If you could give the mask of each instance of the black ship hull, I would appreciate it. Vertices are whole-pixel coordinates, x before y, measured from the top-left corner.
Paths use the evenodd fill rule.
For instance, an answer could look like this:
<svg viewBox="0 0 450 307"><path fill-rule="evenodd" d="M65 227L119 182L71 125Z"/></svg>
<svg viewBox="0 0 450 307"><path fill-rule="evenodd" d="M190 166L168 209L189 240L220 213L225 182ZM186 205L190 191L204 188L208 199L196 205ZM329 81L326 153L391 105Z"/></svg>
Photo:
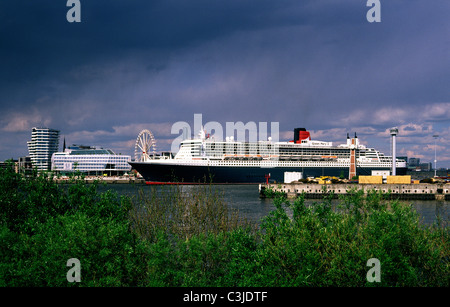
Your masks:
<svg viewBox="0 0 450 307"><path fill-rule="evenodd" d="M147 183L179 183L192 184L215 183L227 183L231 184L242 183L265 183L267 179L271 182L284 182L284 172L301 172L304 178L310 177L329 176L348 178L349 174L349 167L274 167L266 168L262 167L226 166L203 166L183 165L137 162L130 162L131 166L139 172L144 178ZM387 168L367 168L357 167L357 175L371 175L371 171L376 170L390 170ZM396 168L397 175L406 175L406 168Z"/></svg>

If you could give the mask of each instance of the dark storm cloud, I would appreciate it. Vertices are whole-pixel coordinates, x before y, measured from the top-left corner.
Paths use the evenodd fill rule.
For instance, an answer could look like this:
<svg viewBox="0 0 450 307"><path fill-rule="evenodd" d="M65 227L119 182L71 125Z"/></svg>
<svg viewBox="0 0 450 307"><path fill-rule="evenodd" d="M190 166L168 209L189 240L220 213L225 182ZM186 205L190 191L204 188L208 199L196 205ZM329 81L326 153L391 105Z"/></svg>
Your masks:
<svg viewBox="0 0 450 307"><path fill-rule="evenodd" d="M293 18L288 16L277 16L278 11L286 8L289 2L280 5L272 1L229 1L82 1L82 22L78 24L70 24L65 20L67 9L64 1L30 1L5 1L1 3L2 20L1 35L2 46L0 53L3 62L0 76L3 86L9 88L5 93L14 105L21 104L27 105L32 100L38 100L41 96L61 94L57 86L62 83L69 86L65 90L74 92L78 90L77 85L82 85L94 78L103 76L97 74L102 65L120 65L121 59L133 56L135 52L145 53L146 58L141 64L151 71L161 69L166 65L167 57L178 53L180 49L224 36L239 30L256 29L291 22ZM35 87L32 93L20 93L24 85Z"/></svg>
<svg viewBox="0 0 450 307"><path fill-rule="evenodd" d="M152 128L163 147L171 143L170 126L177 121L193 122L193 113L202 113L204 121L218 121L224 125L226 121L279 121L282 134L287 136L294 127L305 126L326 140L341 141L347 131L359 130L369 143L385 142L385 130L391 126L413 127L421 135L430 129L440 131L440 135L448 135L449 112L450 46L448 13L450 6L449 1L382 1L382 23L368 23L366 19L367 8L363 0L332 1L214 0L167 1L106 1L81 0L81 23L68 23L66 19L66 0L9 0L0 2L0 122L1 136L0 159L26 153L26 144L31 126L44 125L59 129L72 141L112 147L124 153L133 151L133 140L144 126ZM427 156L426 149L412 148L417 155ZM406 144L412 140L409 134L403 140ZM443 147L448 141L441 139Z"/></svg>

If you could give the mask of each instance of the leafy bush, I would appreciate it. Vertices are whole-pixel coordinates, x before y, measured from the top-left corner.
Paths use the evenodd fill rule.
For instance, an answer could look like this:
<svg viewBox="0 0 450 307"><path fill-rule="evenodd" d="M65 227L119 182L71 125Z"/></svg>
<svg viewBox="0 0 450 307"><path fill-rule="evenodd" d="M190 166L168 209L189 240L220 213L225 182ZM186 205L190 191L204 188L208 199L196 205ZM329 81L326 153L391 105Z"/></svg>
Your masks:
<svg viewBox="0 0 450 307"><path fill-rule="evenodd" d="M69 269L66 265L69 258L78 258L81 263L81 276L84 286L110 286L133 285L139 281L135 277L139 273L140 263L136 261L137 253L133 234L128 231L127 224L118 222L108 218L103 220L96 217L90 217L83 213L76 213L72 215L63 215L49 219L44 223L39 224L33 236L12 233L3 227L1 234L1 252L4 262L0 272L2 282L7 285L16 286L63 286L74 285L67 282L66 274Z"/></svg>
<svg viewBox="0 0 450 307"><path fill-rule="evenodd" d="M66 274L69 269L66 265L68 259L77 257L82 263L82 275L86 286L109 285L133 285L138 283L137 273L142 264L136 260L142 260L136 253L140 246L135 234L130 231L128 213L131 207L131 201L112 192L98 193L96 184L85 184L83 180L73 178L69 186L59 186L47 175L34 173L29 178L22 177L4 168L0 173L1 182L0 199L0 214L1 220L0 229L0 285L17 286L66 286L71 284L67 282Z"/></svg>
<svg viewBox="0 0 450 307"><path fill-rule="evenodd" d="M267 217L263 224L264 233L262 248L270 269L277 271L277 286L311 285L316 286L371 286L375 285L388 286L449 286L449 230L438 226L426 227L420 224L418 215L409 205L396 201L385 201L382 193L374 191L365 196L360 192L352 191L342 198L340 204L332 211L331 196L310 207L304 206L304 198L300 197L291 204L282 194L273 199L277 209ZM373 284L366 281L366 272L370 269L365 265L370 258L378 258L381 264L381 282ZM288 215L290 208L293 216Z"/></svg>

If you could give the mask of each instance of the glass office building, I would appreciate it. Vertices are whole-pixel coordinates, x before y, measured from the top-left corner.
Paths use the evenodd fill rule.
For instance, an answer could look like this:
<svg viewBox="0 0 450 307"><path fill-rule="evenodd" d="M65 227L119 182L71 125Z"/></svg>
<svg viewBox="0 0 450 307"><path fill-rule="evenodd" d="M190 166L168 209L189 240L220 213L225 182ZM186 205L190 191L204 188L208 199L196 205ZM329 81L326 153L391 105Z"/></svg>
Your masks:
<svg viewBox="0 0 450 307"><path fill-rule="evenodd" d="M111 149L106 149L87 146L74 145L63 152L54 153L52 157L52 170L62 173L68 173L78 171L90 175L123 175L131 170L131 165L127 162L131 162L131 156L115 154Z"/></svg>
<svg viewBox="0 0 450 307"><path fill-rule="evenodd" d="M36 127L32 127L31 141L27 142L29 154L33 167L40 171L47 171L51 169L51 160L52 154L58 151L59 141L59 130L52 129L48 128Z"/></svg>

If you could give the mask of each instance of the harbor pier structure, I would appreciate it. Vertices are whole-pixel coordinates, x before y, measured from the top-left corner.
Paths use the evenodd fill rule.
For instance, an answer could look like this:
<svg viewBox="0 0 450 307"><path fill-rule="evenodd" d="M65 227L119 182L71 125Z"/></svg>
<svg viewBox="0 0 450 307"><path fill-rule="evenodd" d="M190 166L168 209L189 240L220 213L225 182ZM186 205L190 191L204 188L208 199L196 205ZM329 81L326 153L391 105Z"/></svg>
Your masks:
<svg viewBox="0 0 450 307"><path fill-rule="evenodd" d="M450 200L450 184L432 184L428 183L410 184L349 184L345 183L331 184L303 183L270 183L268 184L260 184L259 189L260 197L265 197L265 190L270 189L274 191L283 193L289 198L295 198L304 193L305 198L322 198L324 193L333 194L336 198L338 195L347 194L351 189L362 190L366 193L370 190L381 191L384 193L388 194L391 199L406 199L441 200Z"/></svg>

